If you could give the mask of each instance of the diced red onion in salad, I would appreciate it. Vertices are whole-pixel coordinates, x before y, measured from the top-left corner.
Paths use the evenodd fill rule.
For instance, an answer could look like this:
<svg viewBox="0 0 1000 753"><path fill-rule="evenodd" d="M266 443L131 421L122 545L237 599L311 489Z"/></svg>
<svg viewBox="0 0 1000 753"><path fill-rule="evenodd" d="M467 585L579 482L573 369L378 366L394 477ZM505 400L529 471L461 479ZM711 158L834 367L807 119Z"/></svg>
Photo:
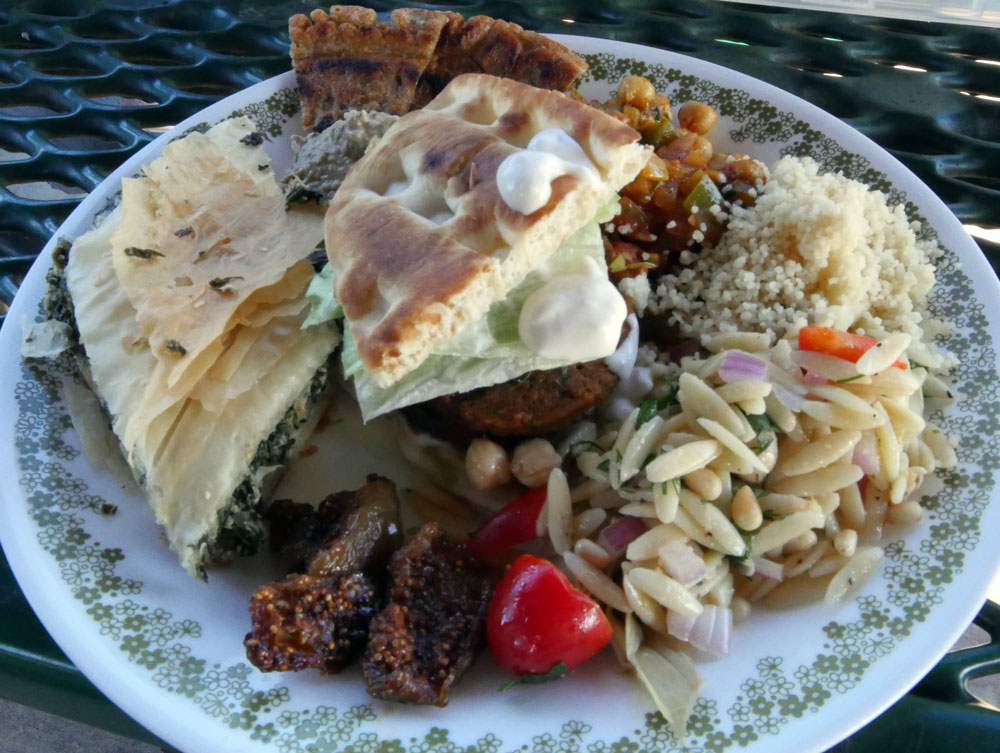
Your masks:
<svg viewBox="0 0 1000 753"><path fill-rule="evenodd" d="M602 530L597 538L597 543L614 559L623 556L629 544L648 530L646 524L642 518L626 515L620 517Z"/></svg>
<svg viewBox="0 0 1000 753"><path fill-rule="evenodd" d="M799 412L806 401L804 395L793 390L777 381L772 382L772 391L775 397L784 407L793 412Z"/></svg>
<svg viewBox="0 0 1000 753"><path fill-rule="evenodd" d="M871 432L863 432L861 439L855 446L852 457L852 463L858 466L867 475L874 475L879 473L881 463L876 436Z"/></svg>
<svg viewBox="0 0 1000 753"><path fill-rule="evenodd" d="M783 580L783 565L763 557L757 557L752 560L754 567L754 572L768 579L780 582Z"/></svg>
<svg viewBox="0 0 1000 753"><path fill-rule="evenodd" d="M731 645L732 623L732 613L730 609L712 605L706 605L700 615L695 618L685 617L673 611L668 612L667 629L671 635L690 644L700 650L717 657L728 655Z"/></svg>
<svg viewBox="0 0 1000 753"><path fill-rule="evenodd" d="M766 364L758 358L740 351L726 351L718 369L718 376L722 381L727 383L750 380L755 381L763 380L766 375Z"/></svg>
<svg viewBox="0 0 1000 753"><path fill-rule="evenodd" d="M707 567L703 559L682 541L673 541L663 546L659 551L659 561L663 570L672 578L685 586L690 586L702 580L707 575Z"/></svg>

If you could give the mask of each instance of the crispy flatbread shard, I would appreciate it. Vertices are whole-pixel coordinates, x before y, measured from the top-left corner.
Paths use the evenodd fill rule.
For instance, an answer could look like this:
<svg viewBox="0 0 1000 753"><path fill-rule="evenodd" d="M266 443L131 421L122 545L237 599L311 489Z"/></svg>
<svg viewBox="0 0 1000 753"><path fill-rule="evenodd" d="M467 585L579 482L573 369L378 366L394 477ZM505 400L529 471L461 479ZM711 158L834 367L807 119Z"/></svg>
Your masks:
<svg viewBox="0 0 1000 753"><path fill-rule="evenodd" d="M336 298L342 305L362 362L378 386L390 386L422 363L435 347L449 340L464 324L477 320L600 210L644 165L650 154L635 131L615 118L561 94L482 74L469 74L454 79L432 103L401 118L353 168L331 202L325 221L326 247L334 272ZM529 216L511 209L499 196L495 173L505 158L523 148L537 132L549 128L562 128L582 147L596 168L599 179L591 182L567 174L553 179L551 201Z"/></svg>
<svg viewBox="0 0 1000 753"><path fill-rule="evenodd" d="M434 53L441 30L454 14L418 9L398 9L391 14L391 23L377 22L376 11L356 6L333 6L329 13L316 9L307 17L300 14L289 19L291 55L302 105L304 128L321 132L350 109L375 110L400 115L410 110L419 79Z"/></svg>
<svg viewBox="0 0 1000 753"><path fill-rule="evenodd" d="M564 46L537 33L526 30L516 24L485 16L476 16L466 20L460 17L451 19L442 31L433 58L418 83L413 109L422 107L444 89L449 81L464 73L482 73L508 78L540 88L567 91L588 66L584 60Z"/></svg>
<svg viewBox="0 0 1000 753"><path fill-rule="evenodd" d="M257 307L301 296L312 275L307 262L302 261L321 239L322 230L313 213L298 207L286 212L284 197L272 171L258 168L270 162L265 151L247 138L255 129L247 117L221 123L204 134L193 133L166 146L162 155L144 169L144 177L124 179L122 193L123 220L112 238L116 274L137 312L139 324L154 353L172 365L169 383L172 387L201 351L209 347Z"/></svg>

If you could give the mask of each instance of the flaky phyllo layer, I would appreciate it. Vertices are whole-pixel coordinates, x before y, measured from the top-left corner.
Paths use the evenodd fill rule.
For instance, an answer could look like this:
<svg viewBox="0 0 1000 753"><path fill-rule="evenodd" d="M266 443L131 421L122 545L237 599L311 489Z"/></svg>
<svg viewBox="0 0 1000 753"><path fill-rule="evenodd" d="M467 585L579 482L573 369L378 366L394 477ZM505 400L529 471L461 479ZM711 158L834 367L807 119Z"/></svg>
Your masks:
<svg viewBox="0 0 1000 753"><path fill-rule="evenodd" d="M247 500L271 467L259 467L262 460L283 460L315 397L317 376L340 339L336 329L328 324L303 326L310 310L304 294L314 272L306 258L322 238L322 218L307 211L286 211L284 198L249 119L237 118L170 143L139 177L123 181L121 206L73 244L64 274L94 387L107 409L124 454L181 564L192 574L201 573L206 561L226 554L218 544L220 533L233 540L233 525L248 527L255 512ZM283 453L258 452L266 442L284 445Z"/></svg>

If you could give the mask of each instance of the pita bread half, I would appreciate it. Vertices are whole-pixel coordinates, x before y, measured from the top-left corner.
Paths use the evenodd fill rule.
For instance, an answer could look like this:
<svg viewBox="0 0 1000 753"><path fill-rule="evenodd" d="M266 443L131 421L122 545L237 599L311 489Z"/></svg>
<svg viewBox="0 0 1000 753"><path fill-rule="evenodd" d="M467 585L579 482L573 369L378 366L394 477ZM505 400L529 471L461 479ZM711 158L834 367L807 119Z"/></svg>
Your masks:
<svg viewBox="0 0 1000 753"><path fill-rule="evenodd" d="M639 144L639 133L612 116L555 92L481 74L467 74L454 79L432 103L401 118L352 169L332 201L325 219L326 247L334 272L336 298L342 305L361 360L378 386L388 387L421 364L436 347L449 340L465 323L476 321L614 197L646 163L650 149ZM528 216L514 210L501 199L496 180L497 169L504 159L524 148L535 134L549 128L562 128L582 147L598 172L597 182L564 175L552 180L552 197L545 206Z"/></svg>

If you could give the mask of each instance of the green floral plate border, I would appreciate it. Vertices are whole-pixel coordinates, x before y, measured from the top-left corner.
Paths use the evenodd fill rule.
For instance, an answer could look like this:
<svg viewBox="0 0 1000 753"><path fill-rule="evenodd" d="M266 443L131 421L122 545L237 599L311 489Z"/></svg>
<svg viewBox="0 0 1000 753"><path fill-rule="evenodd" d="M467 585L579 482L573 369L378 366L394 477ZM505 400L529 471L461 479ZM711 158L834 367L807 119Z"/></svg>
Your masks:
<svg viewBox="0 0 1000 753"><path fill-rule="evenodd" d="M589 753L688 750L820 751L850 733L901 695L941 656L981 604L1000 550L984 533L1000 529L995 489L1000 402L995 349L998 289L994 276L952 215L921 183L879 148L830 116L791 95L732 71L663 51L595 39L563 36L562 40L586 56L591 66L583 92L603 97L626 72L645 75L677 102L692 98L713 103L723 117L714 140L771 161L783 154L805 155L885 192L946 247L932 301L933 313L955 323L957 332L942 343L961 360L959 405L932 417L949 432L961 435L960 468L941 475L944 490L926 499L927 519L915 530L889 537L883 571L852 603L835 610L815 606L790 615L759 614L737 632L734 655L703 667L708 683L694 710L684 746L677 742L633 682L603 660L554 686L495 694L501 677L482 660L446 710L396 707L366 700L355 675L326 680L315 675L265 676L254 671L240 656L246 599L253 584L266 578L266 566L256 561L211 577L207 585L186 578L160 543L145 505L82 457L62 399L61 382L77 378L66 359L42 369L19 359L20 317L35 318L44 288L47 254L31 269L0 337L0 421L1 537L10 562L33 607L64 650L106 694L154 732L186 752L249 751L375 753ZM217 103L174 130L178 133L237 114L251 115L266 134L276 165L287 165L298 107L289 73ZM75 238L116 192L122 179L158 153L169 133L120 168L71 215L59 234Z"/></svg>

